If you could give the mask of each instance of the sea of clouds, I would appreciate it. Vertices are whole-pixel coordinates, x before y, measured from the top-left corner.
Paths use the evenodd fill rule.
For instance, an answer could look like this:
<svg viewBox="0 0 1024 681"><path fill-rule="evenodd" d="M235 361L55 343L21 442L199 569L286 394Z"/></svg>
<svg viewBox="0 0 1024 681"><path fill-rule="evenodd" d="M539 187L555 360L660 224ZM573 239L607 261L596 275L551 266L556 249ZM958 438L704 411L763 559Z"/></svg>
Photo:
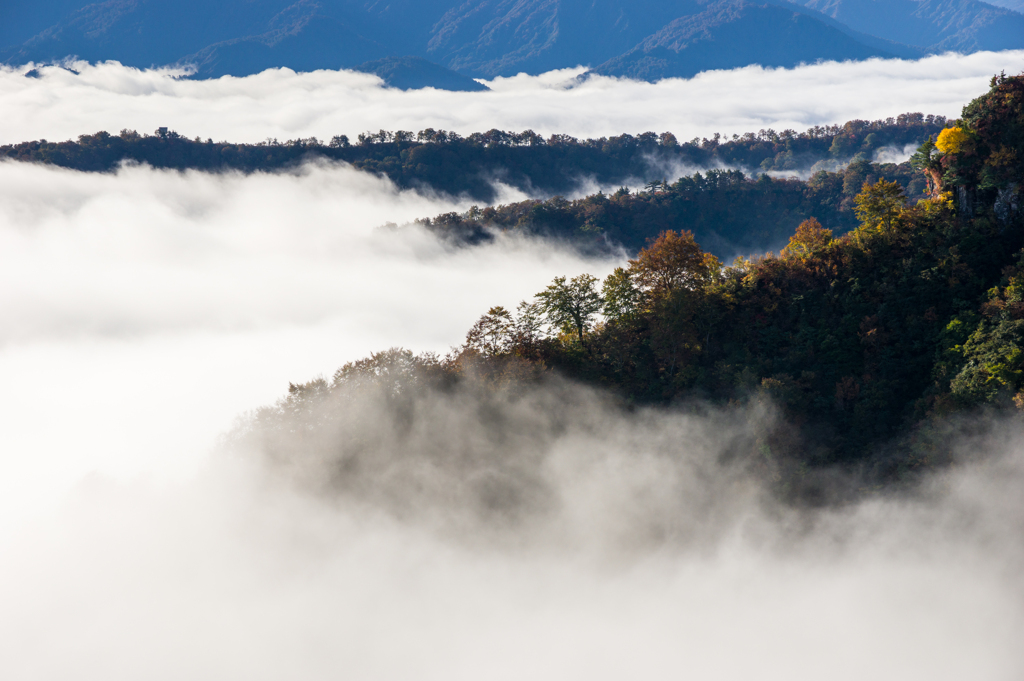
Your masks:
<svg viewBox="0 0 1024 681"><path fill-rule="evenodd" d="M916 61L874 59L861 62L823 63L791 69L766 69L759 66L703 73L691 79L667 79L654 84L596 76L581 84L575 80L583 68L489 80L490 92L465 93L424 89L406 92L382 87L377 76L347 71L320 71L298 74L288 69L269 70L253 76L198 80L181 79L181 72L166 69L138 70L110 62L102 64L70 63L67 67L0 67L0 98L4 105L4 123L0 130L0 145L41 138L56 141L102 130L115 134L123 128L149 133L164 125L188 137L243 142L316 136L324 141L343 133L353 138L362 131L439 128L466 134L495 128L594 137L630 133L671 131L680 139L738 134L769 128L802 130L815 125L841 123L856 118L872 120L914 111L956 118L964 104L985 91L992 74L1024 72L1024 51L939 55Z"/></svg>
<svg viewBox="0 0 1024 681"><path fill-rule="evenodd" d="M558 276L610 270L615 261L589 262L558 245L504 238L475 249L452 249L414 227L394 232L379 226L469 207L456 201L397 190L387 181L342 166L308 165L291 173L254 175L179 173L134 166L112 174L77 173L53 167L0 163L0 377L0 408L12 417L0 434L0 503L8 520L20 505L47 497L42 488L58 488L91 471L113 474L192 469L216 436L239 413L276 399L291 382L333 372L341 363L393 345L443 352L460 343L475 319L492 305L516 306Z"/></svg>
<svg viewBox="0 0 1024 681"><path fill-rule="evenodd" d="M217 441L240 416L285 394L289 384L332 373L340 364L393 345L443 352L491 305L513 306L559 275L607 274L622 259L589 260L557 244L504 237L474 249L452 249L419 229L381 230L377 226L469 207L461 199L409 192L341 165L317 164L278 174L208 174L127 167L102 175L3 161L0 171L0 664L4 679L406 679L696 677L712 679L1020 679L1024 670L1017 643L1024 638L1020 485L1024 480L1020 427L1008 423L961 447L961 462L915 491L812 514L778 505L755 476L720 463L730 441L769 413L625 412L586 389L564 385L524 397L500 431L468 394L432 401L408 427L423 436L363 450L361 455L434 495L397 515L389 505L314 493L262 466L260 456L221 452ZM1022 52L708 73L692 80L646 84L596 78L568 88L575 71L495 80L490 93L396 92L359 73L271 71L244 79L182 80L165 71L139 71L111 64L42 69L42 78L26 78L24 69L0 69L1 142L67 138L102 129L173 127L183 134L239 141L359 132L376 128L530 129L583 136L670 129L681 137L878 118L913 110L954 116L999 70L1021 71ZM529 453L527 470L549 493L541 519L477 537L472 526L422 522L438 509L458 508L459 466L418 479L419 450L436 457L476 444L501 461L492 478ZM367 398L358 423L374 424L388 415Z"/></svg>

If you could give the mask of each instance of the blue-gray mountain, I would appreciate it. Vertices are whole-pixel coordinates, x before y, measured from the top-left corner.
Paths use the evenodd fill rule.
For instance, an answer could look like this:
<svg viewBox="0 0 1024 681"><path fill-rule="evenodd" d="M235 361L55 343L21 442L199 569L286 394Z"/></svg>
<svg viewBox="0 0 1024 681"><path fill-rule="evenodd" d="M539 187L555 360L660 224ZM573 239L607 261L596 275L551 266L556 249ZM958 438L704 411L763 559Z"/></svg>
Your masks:
<svg viewBox="0 0 1024 681"><path fill-rule="evenodd" d="M992 0L989 4L996 5L994 6L1010 9L1019 12L1024 12L1024 0Z"/></svg>
<svg viewBox="0 0 1024 681"><path fill-rule="evenodd" d="M915 57L931 52L1024 48L1024 14L974 0L546 0L320 0L114 0L89 4L86 0L6 0L0 25L0 61L12 64L58 60L71 56L93 61L113 59L134 67L192 63L198 77L251 74L278 65L301 71L365 67L396 87L433 86L458 89L474 89L473 80L587 64L596 73L647 79L690 76L703 70L747 65L788 66L824 59L861 59L869 57ZM1000 0L1001 4L1019 7L1021 0Z"/></svg>
<svg viewBox="0 0 1024 681"><path fill-rule="evenodd" d="M887 39L936 51L950 50L968 52L980 50L1000 50L1020 47L1024 34L1020 13L973 0L798 0L803 4L845 24L854 29Z"/></svg>

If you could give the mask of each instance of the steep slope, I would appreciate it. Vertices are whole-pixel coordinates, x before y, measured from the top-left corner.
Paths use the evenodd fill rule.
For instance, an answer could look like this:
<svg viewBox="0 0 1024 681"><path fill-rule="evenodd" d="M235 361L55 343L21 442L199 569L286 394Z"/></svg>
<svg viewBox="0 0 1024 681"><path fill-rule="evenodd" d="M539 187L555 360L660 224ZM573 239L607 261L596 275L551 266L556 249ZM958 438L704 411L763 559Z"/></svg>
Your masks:
<svg viewBox="0 0 1024 681"><path fill-rule="evenodd" d="M6 0L1 4L3 21L0 21L0 50L12 48L21 44L43 31L57 24L73 12L87 4L86 0L47 0L43 2L27 2Z"/></svg>
<svg viewBox="0 0 1024 681"><path fill-rule="evenodd" d="M277 66L300 71L357 67L370 61L384 59L409 50L409 44L426 44L431 24L424 19L440 17L448 7L447 0L428 2L396 2L383 7L354 0L298 0L222 0L218 2L183 0L173 3L156 0L112 0L80 7L87 0L53 0L48 3L18 4L22 32L47 20L60 10L74 9L68 15L15 48L6 50L0 57L11 63L58 60L72 55L92 61L115 59L131 66L145 67L170 63L196 66L196 77L244 76ZM470 79L425 61L392 65L385 78L397 79L401 87L454 87L461 90L482 88ZM7 35L17 35L17 31L5 29Z"/></svg>
<svg viewBox="0 0 1024 681"><path fill-rule="evenodd" d="M880 37L937 51L945 50L968 51L1024 48L1024 14L974 0L797 0L804 6L815 9L855 29Z"/></svg>
<svg viewBox="0 0 1024 681"><path fill-rule="evenodd" d="M431 87L453 91L485 91L490 88L468 77L419 57L407 56L405 57L390 57L358 65L354 70L374 74L382 78L388 86L405 90Z"/></svg>
<svg viewBox="0 0 1024 681"><path fill-rule="evenodd" d="M989 0L988 4L1012 10L1017 12L1024 13L1024 0Z"/></svg>
<svg viewBox="0 0 1024 681"><path fill-rule="evenodd" d="M739 67L754 63L776 67L789 67L822 59L842 60L895 56L889 52L868 46L838 30L802 13L771 5L759 5L728 0L710 5L704 12L675 20L628 52L597 67L595 73L649 80L671 77L689 77L704 70Z"/></svg>
<svg viewBox="0 0 1024 681"><path fill-rule="evenodd" d="M348 25L334 18L320 14L313 8L311 12L282 12L270 22L272 29L263 34L219 42L180 59L177 63L195 65L197 77L218 77L224 75L246 76L276 67L287 67L297 71L309 71L326 68L336 69L386 57L390 52L388 48L358 34Z"/></svg>
<svg viewBox="0 0 1024 681"><path fill-rule="evenodd" d="M155 0L108 0L80 8L3 56L7 62L45 61L61 59L72 55L92 61L115 59L129 65L144 67L170 63L215 43L263 33L278 27L273 24L290 3L286 0L232 0L214 3L201 0L181 0L172 4ZM294 18L294 12L281 19Z"/></svg>
<svg viewBox="0 0 1024 681"><path fill-rule="evenodd" d="M862 59L870 56L915 58L928 51L1024 48L1024 15L973 0L632 0L390 0L175 0L109 0L87 5L88 0L6 0L0 31L0 63L46 62L74 56L92 61L112 59L136 67L188 63L197 65L199 77L251 74L270 67L286 66L296 70L352 68L370 61L408 56L427 58L464 75L479 77L507 76L582 65L595 66L600 73L651 79L752 64L787 66L824 59ZM405 69L409 79L425 70Z"/></svg>
<svg viewBox="0 0 1024 681"><path fill-rule="evenodd" d="M459 0L390 0L383 2L376 0L319 0L325 5L341 8L348 23L362 35L381 44L388 45L392 50L393 56L411 54L427 58L427 45L433 35L434 27L455 6L460 4Z"/></svg>
<svg viewBox="0 0 1024 681"><path fill-rule="evenodd" d="M618 0L471 0L447 12L434 27L428 47L430 56L454 69L487 77L513 75L521 71L536 73L558 68L601 63L630 49L642 40L679 16L701 11L703 3L697 0L680 0L669 3L652 0L638 0L628 4Z"/></svg>
<svg viewBox="0 0 1024 681"><path fill-rule="evenodd" d="M87 0L45 0L41 2L11 0L9 12L14 21L0 23L0 59L11 62L46 61L74 55L91 60L113 59L135 66L170 63L195 53L251 53L258 56L280 49L292 59L313 63L321 53L323 57L315 68L325 68L340 54L353 54L346 67L384 56L379 46L383 44L389 57L412 53L424 56L432 25L450 8L451 0L397 0L386 5L362 0L218 0L212 3L199 0L108 0L90 5ZM281 42L289 35L299 35L308 30L311 39L300 58L297 53L306 40ZM336 40L347 43L347 47L331 47L318 39L334 30ZM226 56L220 60L228 63L234 59Z"/></svg>
<svg viewBox="0 0 1024 681"><path fill-rule="evenodd" d="M859 59L871 56L919 57L923 51L855 31L813 9L780 0L760 0L760 4L736 0L685 0L671 3L644 2L627 6L620 0L585 1L581 0L473 0L450 12L436 24L429 48L431 56L450 67L484 76L511 75L520 71L534 73L554 68L578 65L608 65L598 72L644 78L691 74L706 68L728 68L755 63L789 65L821 59ZM677 58L681 40L691 44L699 33L715 42L687 52L685 58ZM751 10L750 4L782 6L778 9ZM723 30L722 26L740 21L748 26ZM767 35L781 29L780 35Z"/></svg>

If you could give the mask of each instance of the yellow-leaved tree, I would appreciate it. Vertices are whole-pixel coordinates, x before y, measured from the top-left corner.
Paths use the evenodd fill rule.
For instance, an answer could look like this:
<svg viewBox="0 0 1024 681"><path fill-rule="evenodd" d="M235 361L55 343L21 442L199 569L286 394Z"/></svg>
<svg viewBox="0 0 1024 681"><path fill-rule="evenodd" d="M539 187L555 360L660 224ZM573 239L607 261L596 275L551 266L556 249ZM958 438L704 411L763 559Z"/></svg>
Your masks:
<svg viewBox="0 0 1024 681"><path fill-rule="evenodd" d="M960 127L952 127L944 129L940 132L936 141L935 145L939 150L945 154L955 154L960 152L968 137L967 133Z"/></svg>
<svg viewBox="0 0 1024 681"><path fill-rule="evenodd" d="M891 233L905 206L905 197L902 186L896 181L890 182L880 178L875 184L871 185L865 183L860 194L855 197L855 211L863 226L856 231L874 231L886 234Z"/></svg>

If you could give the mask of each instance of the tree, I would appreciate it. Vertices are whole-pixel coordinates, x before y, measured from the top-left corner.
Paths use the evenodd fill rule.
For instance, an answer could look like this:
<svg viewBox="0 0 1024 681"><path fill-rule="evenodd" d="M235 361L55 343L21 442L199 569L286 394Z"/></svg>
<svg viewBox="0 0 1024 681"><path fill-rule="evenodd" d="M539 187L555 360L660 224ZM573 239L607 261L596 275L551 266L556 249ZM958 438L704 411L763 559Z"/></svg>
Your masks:
<svg viewBox="0 0 1024 681"><path fill-rule="evenodd" d="M532 354L541 338L542 314L539 304L521 301L514 316L505 308L501 306L493 307L475 323L468 333L463 347L487 357L493 357L510 354L525 356Z"/></svg>
<svg viewBox="0 0 1024 681"><path fill-rule="evenodd" d="M532 354L541 338L542 312L539 303L529 303L521 300L517 308L517 313L510 330L512 350L520 356L527 356Z"/></svg>
<svg viewBox="0 0 1024 681"><path fill-rule="evenodd" d="M881 178L873 185L864 184L861 193L854 198L856 205L855 211L863 226L869 229L879 229L886 233L891 231L905 204L905 197L902 186L896 181L889 182Z"/></svg>
<svg viewBox="0 0 1024 681"><path fill-rule="evenodd" d="M584 333L590 326L592 318L602 309L603 301L595 287L597 279L590 274L582 274L566 282L566 277L556 277L546 289L536 295L540 309L551 325L568 333L575 332L581 344L584 344Z"/></svg>
<svg viewBox="0 0 1024 681"><path fill-rule="evenodd" d="M720 264L715 256L703 252L690 231L677 232L670 230L661 233L647 248L641 250L636 259L629 261L629 274L640 289L655 298L663 297L680 288L695 290L704 288L720 270Z"/></svg>
<svg viewBox="0 0 1024 681"><path fill-rule="evenodd" d="M497 306L492 308L476 322L467 334L465 347L475 350L486 356L492 356L505 353L510 349L513 320L511 315L503 306Z"/></svg>
<svg viewBox="0 0 1024 681"><path fill-rule="evenodd" d="M938 146L929 138L918 148L915 154L910 157L911 166L923 172L926 178L931 198L936 198L942 193L942 174L941 155L934 153Z"/></svg>
<svg viewBox="0 0 1024 681"><path fill-rule="evenodd" d="M843 173L843 192L848 196L854 196L861 191L866 181L870 183L873 170L871 164L867 159L860 159L852 161Z"/></svg>
<svg viewBox="0 0 1024 681"><path fill-rule="evenodd" d="M824 229L816 218L811 217L801 223L783 251L783 256L793 256L801 258L806 258L823 249L833 240L833 230Z"/></svg>
<svg viewBox="0 0 1024 681"><path fill-rule="evenodd" d="M968 138L967 134L961 127L953 127L944 129L940 132L934 145L945 154L953 154L960 153L964 144Z"/></svg>
<svg viewBox="0 0 1024 681"><path fill-rule="evenodd" d="M630 273L622 267L618 267L606 278L602 286L602 293L604 301L603 314L610 319L616 319L633 314L639 307L639 292L633 283Z"/></svg>

